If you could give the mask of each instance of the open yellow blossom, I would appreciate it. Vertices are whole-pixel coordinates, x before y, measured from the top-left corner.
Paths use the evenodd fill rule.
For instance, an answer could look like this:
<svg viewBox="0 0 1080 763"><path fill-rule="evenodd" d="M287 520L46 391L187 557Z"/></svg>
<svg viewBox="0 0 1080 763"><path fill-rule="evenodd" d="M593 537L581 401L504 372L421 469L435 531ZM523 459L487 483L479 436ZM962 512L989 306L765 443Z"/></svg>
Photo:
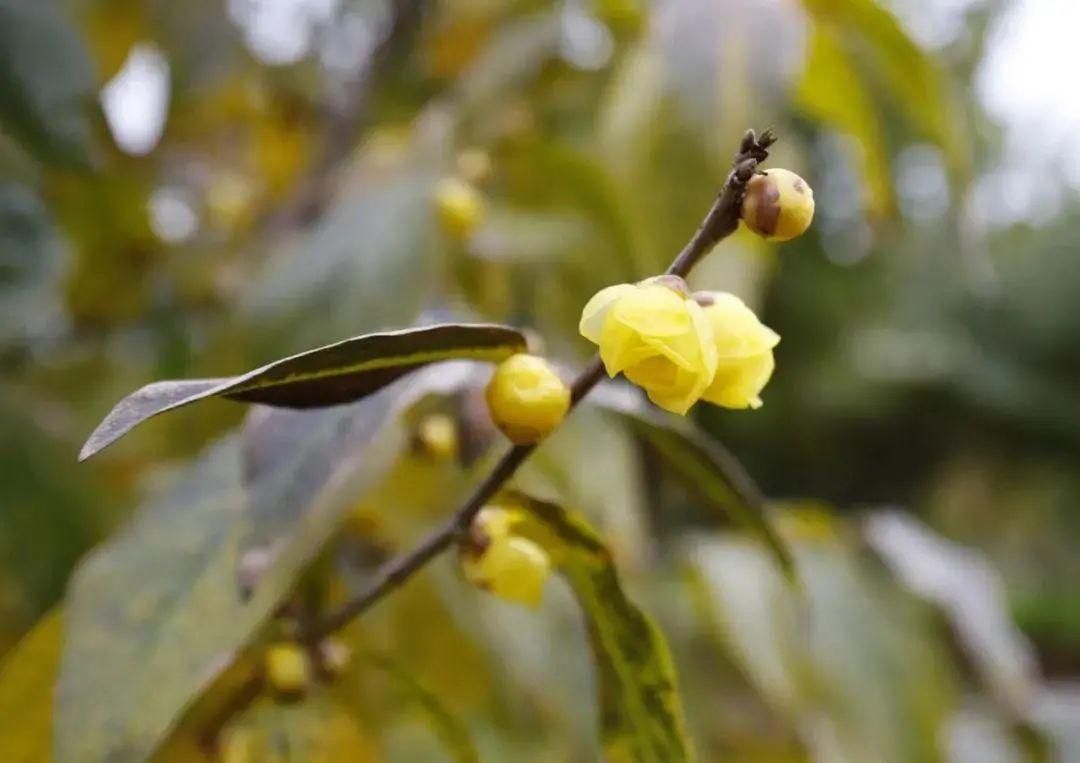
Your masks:
<svg viewBox="0 0 1080 763"><path fill-rule="evenodd" d="M704 292L694 296L702 305L712 329L718 360L714 379L702 396L706 401L725 407L736 409L761 407L760 393L770 378L775 366L772 349L781 341L779 335L760 322L757 316L734 294L719 292Z"/></svg>
<svg viewBox="0 0 1080 763"><path fill-rule="evenodd" d="M717 370L718 356L712 327L702 307L689 296L681 279L661 277L636 284L621 284L604 289L594 296L584 308L579 328L583 336L599 346L600 356L609 375L613 377L621 372L631 381L645 390L652 401L661 408L684 415L712 383Z"/></svg>

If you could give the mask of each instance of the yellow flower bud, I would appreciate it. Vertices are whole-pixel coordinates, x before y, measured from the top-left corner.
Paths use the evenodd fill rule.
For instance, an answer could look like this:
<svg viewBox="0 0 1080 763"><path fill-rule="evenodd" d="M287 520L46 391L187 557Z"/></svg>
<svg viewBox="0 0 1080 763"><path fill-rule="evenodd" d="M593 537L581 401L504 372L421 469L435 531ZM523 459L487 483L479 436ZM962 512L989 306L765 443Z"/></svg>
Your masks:
<svg viewBox="0 0 1080 763"><path fill-rule="evenodd" d="M562 422L570 408L570 390L546 360L536 356L525 354L516 354L503 362L497 367L486 389L486 399L494 423L515 444L528 444L536 442L546 436Z"/></svg>
<svg viewBox="0 0 1080 763"><path fill-rule="evenodd" d="M469 582L501 598L536 608L542 600L543 588L551 569L551 562L547 553L537 543L512 533L512 512L498 507L490 506L484 508L475 519L470 531L470 539L462 549L461 560L463 573Z"/></svg>
<svg viewBox="0 0 1080 763"><path fill-rule="evenodd" d="M418 425L416 435L416 443L422 453L437 461L449 461L457 456L459 442L457 425L453 417L442 413L434 413L424 417Z"/></svg>
<svg viewBox="0 0 1080 763"><path fill-rule="evenodd" d="M812 189L800 176L786 169L771 169L766 174L756 175L748 182L742 205L741 216L746 225L755 233L773 241L787 241L804 233L812 223L815 207Z"/></svg>
<svg viewBox="0 0 1080 763"><path fill-rule="evenodd" d="M599 345L600 355L608 374L612 377L621 372L631 381L644 389L655 405L682 415L700 398L712 381L717 369L717 356L712 328L701 307L689 296L681 279L661 277L636 284L623 284L606 288L593 297L584 308L579 328L584 337Z"/></svg>
<svg viewBox="0 0 1080 763"><path fill-rule="evenodd" d="M736 295L720 292L706 292L694 296L701 304L712 329L718 360L715 378L702 396L705 400L724 407L737 409L761 407L762 402L759 396L774 370L773 348L780 342L780 336L760 322L756 315Z"/></svg>
<svg viewBox="0 0 1080 763"><path fill-rule="evenodd" d="M435 191L435 201L438 218L443 230L452 237L463 239L471 235L478 225L482 217L484 208L483 199L479 193L471 184L456 178L444 178L437 183Z"/></svg>
<svg viewBox="0 0 1080 763"><path fill-rule="evenodd" d="M299 644L288 642L273 645L267 648L264 660L265 675L270 688L281 698L296 698L303 695L310 686L312 677L310 660L308 654Z"/></svg>

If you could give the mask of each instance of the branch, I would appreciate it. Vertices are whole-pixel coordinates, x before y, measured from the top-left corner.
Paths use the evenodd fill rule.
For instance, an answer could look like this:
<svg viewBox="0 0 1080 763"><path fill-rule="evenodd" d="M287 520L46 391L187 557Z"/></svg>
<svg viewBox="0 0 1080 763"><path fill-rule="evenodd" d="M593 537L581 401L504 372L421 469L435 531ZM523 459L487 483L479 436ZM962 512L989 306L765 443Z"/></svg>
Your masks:
<svg viewBox="0 0 1080 763"><path fill-rule="evenodd" d="M313 626L305 635L305 640L314 643L348 624L387 594L401 585L430 561L448 548L467 531L472 521L483 506L500 491L536 448L536 444L515 446L505 453L489 475L447 521L433 531L414 549L389 561L377 571L373 580L365 591ZM747 183L757 170L758 164L768 158L768 148L777 140L771 130L767 130L758 138L752 129L744 135L730 172L717 198L694 235L668 268L665 274L685 277L700 260L738 227L741 204ZM589 393L604 376L604 366L597 354L571 385L571 410Z"/></svg>

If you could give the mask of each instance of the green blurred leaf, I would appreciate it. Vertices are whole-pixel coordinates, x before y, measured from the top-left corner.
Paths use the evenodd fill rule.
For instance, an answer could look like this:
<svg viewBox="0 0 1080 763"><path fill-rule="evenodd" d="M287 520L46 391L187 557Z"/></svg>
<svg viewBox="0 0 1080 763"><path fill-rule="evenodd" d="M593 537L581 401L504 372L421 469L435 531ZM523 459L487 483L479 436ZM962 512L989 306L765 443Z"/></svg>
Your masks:
<svg viewBox="0 0 1080 763"><path fill-rule="evenodd" d="M41 763L51 759L53 699L64 633L64 619L62 610L56 609L45 616L6 657L0 668L0 718L4 719L0 727L0 759L8 763Z"/></svg>
<svg viewBox="0 0 1080 763"><path fill-rule="evenodd" d="M94 104L94 67L83 42L56 3L19 0L0 0L0 113L0 126L17 139L40 160L56 165L83 167L90 165L91 134L90 114Z"/></svg>
<svg viewBox="0 0 1080 763"><path fill-rule="evenodd" d="M884 584L874 568L861 564L846 536L844 525L821 510L806 510L783 516L791 537L803 587L797 591L786 584L760 548L740 538L700 537L689 549L689 560L702 579L706 609L730 656L765 699L784 716L795 733L801 735L814 760L860 763L870 760L892 763L930 763L944 760L938 743L954 705L954 685L945 650L926 611L897 589Z"/></svg>
<svg viewBox="0 0 1080 763"><path fill-rule="evenodd" d="M237 377L230 378L156 382L141 388L119 402L90 436L80 453L80 460L86 459L121 437L141 422L156 415L210 397L296 408L332 406L361 399L422 366L446 360L463 359L498 361L526 348L523 334L512 328L488 324L442 324L356 337L277 361Z"/></svg>
<svg viewBox="0 0 1080 763"><path fill-rule="evenodd" d="M342 761L361 763L376 763L380 758L374 744L355 721L349 712L322 692L293 704L281 704L267 698L260 701L240 719L225 729L220 742L221 758L226 761L249 761L261 763L335 763Z"/></svg>
<svg viewBox="0 0 1080 763"><path fill-rule="evenodd" d="M253 483L246 482L240 440L230 437L208 451L166 494L143 508L128 527L83 563L69 590L69 634L58 695L56 746L58 762L93 760L131 761L144 759L173 728L189 704L227 668L293 587L299 575L324 547L347 510L390 469L406 439L391 420L394 388L336 411L337 449L329 468L324 463L326 440L299 449ZM268 516L277 517L277 541L253 561L243 550L252 537L263 537ZM270 494L259 486L271 478L289 486L267 512L252 510L250 496ZM282 507L293 501L287 516L281 517Z"/></svg>
<svg viewBox="0 0 1080 763"><path fill-rule="evenodd" d="M606 758L614 763L677 763L692 760L672 658L665 638L653 621L626 597L607 547L584 520L556 505L516 493L509 498L529 511L529 519L513 529L542 546L571 588L584 613L598 686L600 724Z"/></svg>
<svg viewBox="0 0 1080 763"><path fill-rule="evenodd" d="M790 552L769 521L764 498L737 458L720 443L685 419L662 413L628 388L605 385L589 398L589 403L621 416L662 456L669 467L712 507L728 513L744 528L760 539L767 547L776 564L788 578L794 579L795 570Z"/></svg>
<svg viewBox="0 0 1080 763"><path fill-rule="evenodd" d="M416 159L416 165L390 171L384 166L388 159L372 148L365 160L341 169L347 184L337 192L328 209L317 220L297 231L273 236L273 251L267 262L246 287L238 306L239 322L256 344L260 357L271 358L281 354L283 346L296 351L320 342L322 337L348 335L412 323L431 295L430 284L418 279L418 274L431 272L436 265L437 241L434 231L432 192L434 172L423 163L431 157ZM407 157L392 152L389 161L405 161Z"/></svg>
<svg viewBox="0 0 1080 763"><path fill-rule="evenodd" d="M915 593L940 607L976 671L1002 706L1019 718L1027 717L1040 680L1034 649L1011 620L1001 576L979 552L959 546L939 536L915 519L898 511L877 511L864 521L864 531L867 541L900 580Z"/></svg>

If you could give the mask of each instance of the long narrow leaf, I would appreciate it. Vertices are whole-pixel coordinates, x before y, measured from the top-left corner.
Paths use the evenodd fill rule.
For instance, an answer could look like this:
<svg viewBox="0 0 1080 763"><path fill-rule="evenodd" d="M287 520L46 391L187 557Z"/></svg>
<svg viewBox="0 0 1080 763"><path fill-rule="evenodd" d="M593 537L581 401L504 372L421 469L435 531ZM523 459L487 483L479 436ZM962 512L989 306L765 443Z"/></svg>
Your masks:
<svg viewBox="0 0 1080 763"><path fill-rule="evenodd" d="M514 529L543 546L571 588L584 613L595 667L600 705L599 714L605 757L612 763L683 763L692 760L671 653L661 630L625 595L609 551L595 531L581 518L555 504L540 501L520 493L511 493L510 500L528 510L530 519Z"/></svg>
<svg viewBox="0 0 1080 763"><path fill-rule="evenodd" d="M690 488L712 506L730 513L735 520L765 543L777 564L791 580L796 575L790 551L770 523L767 515L765 498L735 456L720 443L684 419L666 415L646 404L641 397L621 388L606 385L589 399L592 403L623 418L650 444L655 448L676 475L682 478Z"/></svg>
<svg viewBox="0 0 1080 763"><path fill-rule="evenodd" d="M367 396L420 367L437 362L456 359L498 361L526 348L524 336L513 328L489 324L443 324L432 326L359 336L279 360L239 376L214 379L157 382L143 387L119 402L90 436L80 452L79 461L88 458L114 442L140 423L161 413L212 397L291 408L325 407L355 401Z"/></svg>

